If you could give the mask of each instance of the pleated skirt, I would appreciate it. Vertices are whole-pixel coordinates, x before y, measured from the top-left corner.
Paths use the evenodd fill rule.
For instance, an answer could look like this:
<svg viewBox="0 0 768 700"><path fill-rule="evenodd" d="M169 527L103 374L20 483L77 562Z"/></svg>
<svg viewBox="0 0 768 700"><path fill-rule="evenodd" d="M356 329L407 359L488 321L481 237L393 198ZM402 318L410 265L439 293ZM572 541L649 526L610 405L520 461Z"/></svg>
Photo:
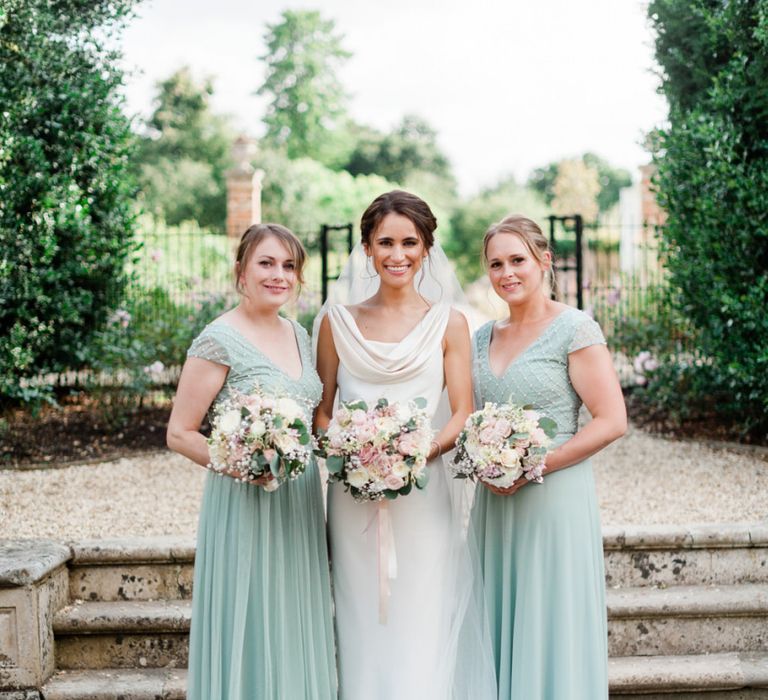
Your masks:
<svg viewBox="0 0 768 700"><path fill-rule="evenodd" d="M271 493L252 485L243 484L228 477L209 473L206 479L198 527L189 658L188 700L328 700L337 697L337 686L330 582L321 484L315 463L302 476Z"/></svg>
<svg viewBox="0 0 768 700"><path fill-rule="evenodd" d="M482 486L478 487L471 520L471 535L479 550L486 608L492 637L500 700L606 700L608 696L607 663L607 629L602 538L591 464L587 461L545 476L543 484L528 484L513 496L497 496Z"/></svg>

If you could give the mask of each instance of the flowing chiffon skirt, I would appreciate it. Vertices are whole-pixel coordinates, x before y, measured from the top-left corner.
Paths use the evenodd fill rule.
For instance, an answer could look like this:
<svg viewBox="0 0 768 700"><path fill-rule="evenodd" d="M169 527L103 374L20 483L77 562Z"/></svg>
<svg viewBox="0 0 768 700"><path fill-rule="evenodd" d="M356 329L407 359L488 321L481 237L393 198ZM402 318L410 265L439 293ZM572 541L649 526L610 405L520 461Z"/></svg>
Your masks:
<svg viewBox="0 0 768 700"><path fill-rule="evenodd" d="M513 496L497 496L482 486L478 487L470 529L480 552L486 605L495 657L499 700L607 700L607 628L604 585L604 569L601 532L591 465L587 461L545 476L543 484L529 484Z"/></svg>
<svg viewBox="0 0 768 700"><path fill-rule="evenodd" d="M189 700L326 700L337 697L331 596L322 495L316 464L312 463L303 476L272 493L209 472L205 485L198 530L189 665Z"/></svg>

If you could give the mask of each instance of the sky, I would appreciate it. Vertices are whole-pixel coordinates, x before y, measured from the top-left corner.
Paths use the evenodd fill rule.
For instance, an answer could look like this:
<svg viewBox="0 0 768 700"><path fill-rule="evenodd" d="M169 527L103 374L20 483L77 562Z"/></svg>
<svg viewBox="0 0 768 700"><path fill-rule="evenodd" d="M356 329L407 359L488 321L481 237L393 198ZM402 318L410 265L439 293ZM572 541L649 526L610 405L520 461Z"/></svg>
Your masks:
<svg viewBox="0 0 768 700"><path fill-rule="evenodd" d="M214 77L213 109L233 116L237 129L256 138L264 132L261 120L266 102L253 94L264 79L265 25L276 23L285 9L318 9L326 19L333 19L351 57L339 75L350 96L348 109L355 120L383 130L391 129L408 112L422 116L437 130L439 144L450 159L463 194L469 195L510 175L523 182L533 168L590 150L637 176L638 167L650 159L642 144L645 132L664 121L667 105L657 92L658 78L654 72L653 33L646 18L645 3L635 0L321 0L295 3L273 0L144 0L124 35L123 47L129 76L125 94L132 114L149 116L157 83L185 64L190 66L197 77Z"/></svg>

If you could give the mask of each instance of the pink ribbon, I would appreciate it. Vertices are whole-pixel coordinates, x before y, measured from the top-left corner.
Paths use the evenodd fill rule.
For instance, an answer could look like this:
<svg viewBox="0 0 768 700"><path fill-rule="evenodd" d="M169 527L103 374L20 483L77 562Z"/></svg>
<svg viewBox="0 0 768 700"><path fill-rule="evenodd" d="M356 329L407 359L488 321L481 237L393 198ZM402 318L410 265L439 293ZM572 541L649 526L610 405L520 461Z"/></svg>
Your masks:
<svg viewBox="0 0 768 700"><path fill-rule="evenodd" d="M388 614L388 605L391 594L391 581L397 578L397 562L395 545L388 499L383 499L377 502L377 508L374 517L377 522L377 557L379 604L379 624L387 624ZM373 522L373 518L366 529L367 532Z"/></svg>

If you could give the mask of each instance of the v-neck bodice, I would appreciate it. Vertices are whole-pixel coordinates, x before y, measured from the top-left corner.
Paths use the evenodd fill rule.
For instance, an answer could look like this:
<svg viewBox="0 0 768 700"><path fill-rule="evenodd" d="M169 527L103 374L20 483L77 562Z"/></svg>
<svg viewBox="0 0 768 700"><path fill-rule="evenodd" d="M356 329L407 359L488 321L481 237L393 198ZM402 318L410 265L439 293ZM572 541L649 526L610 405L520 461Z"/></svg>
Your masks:
<svg viewBox="0 0 768 700"><path fill-rule="evenodd" d="M302 367L301 375L296 378L290 376L234 327L221 321L214 321L206 327L193 342L188 352L188 356L200 357L227 366L229 370L226 380L214 404L229 394L232 389L244 392L251 391L257 385L267 393L278 396L288 396L298 401L306 410L305 418L311 421L313 412L321 397L322 385L312 363L310 339L305 330L295 321L291 321L299 350Z"/></svg>
<svg viewBox="0 0 768 700"><path fill-rule="evenodd" d="M511 361L499 377L491 370L489 352L494 321L487 323L476 332L473 339L473 374L476 402L480 408L485 402L505 403L510 402L522 405L532 405L557 422L559 435L571 435L577 430L578 414L582 402L571 383L568 371L568 354L586 346L606 342L597 323L584 313L576 309L570 308L561 312L538 337Z"/></svg>

